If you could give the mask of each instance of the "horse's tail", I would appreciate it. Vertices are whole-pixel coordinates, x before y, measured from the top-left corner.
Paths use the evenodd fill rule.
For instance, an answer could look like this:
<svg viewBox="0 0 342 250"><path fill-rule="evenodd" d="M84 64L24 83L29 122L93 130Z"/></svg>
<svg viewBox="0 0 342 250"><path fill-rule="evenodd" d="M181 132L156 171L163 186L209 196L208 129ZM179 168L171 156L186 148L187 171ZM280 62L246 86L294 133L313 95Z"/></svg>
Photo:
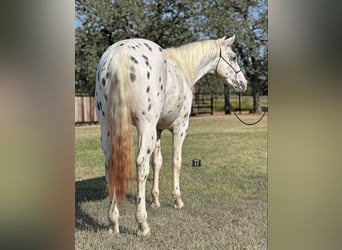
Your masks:
<svg viewBox="0 0 342 250"><path fill-rule="evenodd" d="M126 194L126 190L130 183L132 176L132 151L131 130L130 126L131 122L130 105L130 91L128 77L128 57L119 51L113 57L108 68L108 73L110 76L109 103L108 107L110 116L108 120L110 127L110 138L111 152L108 169L108 184L109 194L111 198L115 194L119 203L123 200Z"/></svg>

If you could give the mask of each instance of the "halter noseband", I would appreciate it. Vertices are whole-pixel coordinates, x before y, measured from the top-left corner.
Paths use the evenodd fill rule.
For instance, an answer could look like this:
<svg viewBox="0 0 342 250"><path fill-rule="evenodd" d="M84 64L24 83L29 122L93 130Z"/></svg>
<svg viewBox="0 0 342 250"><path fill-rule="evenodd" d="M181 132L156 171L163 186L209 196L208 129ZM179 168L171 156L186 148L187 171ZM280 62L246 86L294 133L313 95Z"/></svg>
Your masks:
<svg viewBox="0 0 342 250"><path fill-rule="evenodd" d="M217 71L218 65L220 61L221 58L226 64L228 64L235 73L237 75L240 71L241 73L241 69L237 71L236 69L235 71L235 69L222 55L222 51L220 47L219 59L216 66L216 78L217 76Z"/></svg>

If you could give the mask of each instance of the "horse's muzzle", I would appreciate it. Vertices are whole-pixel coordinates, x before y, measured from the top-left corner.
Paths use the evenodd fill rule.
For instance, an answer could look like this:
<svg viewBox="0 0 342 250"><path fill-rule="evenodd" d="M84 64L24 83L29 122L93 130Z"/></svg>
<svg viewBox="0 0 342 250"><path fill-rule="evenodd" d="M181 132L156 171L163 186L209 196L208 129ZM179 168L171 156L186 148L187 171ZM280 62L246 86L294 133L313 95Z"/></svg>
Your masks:
<svg viewBox="0 0 342 250"><path fill-rule="evenodd" d="M246 85L243 81L234 81L233 84L233 86L237 92L242 92L246 91L247 87L247 83Z"/></svg>

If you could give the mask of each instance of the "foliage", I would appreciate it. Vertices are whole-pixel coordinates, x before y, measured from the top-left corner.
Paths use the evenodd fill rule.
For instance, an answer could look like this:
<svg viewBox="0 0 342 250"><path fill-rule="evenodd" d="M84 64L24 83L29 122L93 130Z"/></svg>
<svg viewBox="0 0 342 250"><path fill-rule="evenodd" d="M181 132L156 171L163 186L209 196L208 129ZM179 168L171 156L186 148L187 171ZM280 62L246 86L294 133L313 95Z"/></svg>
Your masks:
<svg viewBox="0 0 342 250"><path fill-rule="evenodd" d="M267 2L263 0L243 0L239 1L229 0L202 1L182 0L169 1L157 0L122 0L102 1L76 0L75 8L76 14L75 46L76 50L75 59L76 91L83 91L93 95L95 82L95 73L98 62L105 49L117 41L124 39L136 37L146 38L156 42L163 47L178 46L192 41L229 36L236 34L237 38L236 48L240 54L240 61L251 83L248 93L267 94L267 58L268 54L267 47ZM214 76L209 76L200 80L196 88L212 93L223 93L223 87L218 84Z"/></svg>

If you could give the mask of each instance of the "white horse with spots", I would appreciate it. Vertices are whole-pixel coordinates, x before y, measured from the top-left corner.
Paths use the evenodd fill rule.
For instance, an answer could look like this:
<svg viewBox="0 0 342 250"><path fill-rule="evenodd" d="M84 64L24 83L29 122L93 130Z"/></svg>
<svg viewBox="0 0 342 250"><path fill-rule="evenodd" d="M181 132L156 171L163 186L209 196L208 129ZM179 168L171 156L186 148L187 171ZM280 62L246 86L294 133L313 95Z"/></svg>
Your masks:
<svg viewBox="0 0 342 250"><path fill-rule="evenodd" d="M153 202L152 207L156 208L160 206L158 181L162 160L160 139L163 130L168 128L172 133L173 152L172 150L174 176L173 185L174 208L183 208L179 181L182 156L182 145L187 133L192 101L192 86L207 73L213 73L223 80L225 84L230 84L238 91L246 90L247 82L237 62L236 56L231 47L235 39L235 36L226 39L209 40L192 43L176 48L163 49L152 41L141 39L130 39L117 42L107 49L100 60L96 75L96 91L95 95L97 115L101 126L101 141L105 159L106 178L108 183L110 204L108 214L112 232L119 233L119 215L118 204L124 199L127 185L132 178L132 161L130 123L137 128L139 148L136 163L136 179L137 183L136 218L140 234L150 236L151 232L147 220L147 215L145 201L145 187L148 174L150 158L153 154L154 181L152 191Z"/></svg>

